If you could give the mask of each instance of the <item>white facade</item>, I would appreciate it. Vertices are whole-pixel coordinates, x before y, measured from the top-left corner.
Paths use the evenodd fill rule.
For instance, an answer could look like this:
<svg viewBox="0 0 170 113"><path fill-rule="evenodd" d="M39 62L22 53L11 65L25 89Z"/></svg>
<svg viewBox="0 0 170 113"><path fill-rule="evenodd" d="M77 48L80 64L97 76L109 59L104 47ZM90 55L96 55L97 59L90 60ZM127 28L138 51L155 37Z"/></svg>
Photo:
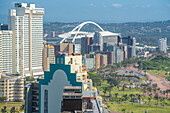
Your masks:
<svg viewBox="0 0 170 113"><path fill-rule="evenodd" d="M43 74L42 67L42 62L43 42L43 19L44 9L42 8L35 8L35 4L20 3L16 3L15 6L16 9L13 9L9 10L8 24L9 30L10 28L13 32L13 37L12 41L13 45L13 69L12 68L13 73L19 72L21 75L31 76L34 75L41 75Z"/></svg>
<svg viewBox="0 0 170 113"><path fill-rule="evenodd" d="M4 31L0 31L0 72L11 73L12 73L12 31L2 30Z"/></svg>
<svg viewBox="0 0 170 113"><path fill-rule="evenodd" d="M159 50L164 52L167 53L167 38L161 38L163 39L159 39L158 44L158 46Z"/></svg>

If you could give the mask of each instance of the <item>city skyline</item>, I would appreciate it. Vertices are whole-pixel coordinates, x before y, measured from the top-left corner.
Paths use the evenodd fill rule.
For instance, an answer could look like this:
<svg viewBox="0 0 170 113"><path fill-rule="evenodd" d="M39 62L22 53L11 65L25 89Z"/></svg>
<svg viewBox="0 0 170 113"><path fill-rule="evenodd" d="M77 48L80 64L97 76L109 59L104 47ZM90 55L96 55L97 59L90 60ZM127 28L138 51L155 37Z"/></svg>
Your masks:
<svg viewBox="0 0 170 113"><path fill-rule="evenodd" d="M69 1L65 0L59 1L55 1L51 0L45 1L35 0L37 1L31 0L27 1L21 0L1 0L0 3L0 23L4 23L7 24L7 18L8 12L7 8L8 9L14 8L14 3L19 2L35 3L37 8L38 7L44 7L45 9L44 22L80 22L89 20L97 22L111 23L126 22L140 22L161 21L168 20L170 19L170 15L168 15L168 11L170 10L170 1L166 0L163 1L159 0L142 0L144 1L129 0L125 1L121 0L117 1L118 0L100 0L102 1L92 0L81 1L75 0Z"/></svg>

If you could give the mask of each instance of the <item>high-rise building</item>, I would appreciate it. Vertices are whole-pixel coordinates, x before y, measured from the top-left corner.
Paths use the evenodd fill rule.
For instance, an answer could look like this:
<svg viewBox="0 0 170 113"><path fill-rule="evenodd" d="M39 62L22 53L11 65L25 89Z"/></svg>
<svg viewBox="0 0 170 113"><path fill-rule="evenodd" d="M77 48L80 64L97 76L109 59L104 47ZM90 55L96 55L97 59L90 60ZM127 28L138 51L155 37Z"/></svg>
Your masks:
<svg viewBox="0 0 170 113"><path fill-rule="evenodd" d="M87 54L91 51L90 48L90 47L93 43L93 37L85 37L81 38L81 53L83 54Z"/></svg>
<svg viewBox="0 0 170 113"><path fill-rule="evenodd" d="M85 58L83 61L84 64L87 69L93 69L94 67L94 62L95 64L94 59L95 58Z"/></svg>
<svg viewBox="0 0 170 113"><path fill-rule="evenodd" d="M73 48L74 46L74 53L81 53L81 44L74 44Z"/></svg>
<svg viewBox="0 0 170 113"><path fill-rule="evenodd" d="M24 91L24 98L25 102L24 113L38 113L39 111L39 105L38 107L39 103L39 82L33 82L35 83L28 84L25 86Z"/></svg>
<svg viewBox="0 0 170 113"><path fill-rule="evenodd" d="M68 54L73 53L73 44L71 43L60 43L60 51L68 53Z"/></svg>
<svg viewBox="0 0 170 113"><path fill-rule="evenodd" d="M8 30L8 25L4 24L0 24L0 30Z"/></svg>
<svg viewBox="0 0 170 113"><path fill-rule="evenodd" d="M95 67L96 69L100 68L100 58L101 54L96 54L95 57Z"/></svg>
<svg viewBox="0 0 170 113"><path fill-rule="evenodd" d="M107 64L113 64L114 62L114 52L107 52Z"/></svg>
<svg viewBox="0 0 170 113"><path fill-rule="evenodd" d="M12 73L12 31L4 30L1 31L0 29L0 72L11 73Z"/></svg>
<svg viewBox="0 0 170 113"><path fill-rule="evenodd" d="M106 54L102 54L100 57L100 66L106 66L107 64L107 55Z"/></svg>
<svg viewBox="0 0 170 113"><path fill-rule="evenodd" d="M43 48L43 70L45 71L49 71L50 67L50 64L54 64L55 62L55 55L54 46L49 45L45 45L44 43Z"/></svg>
<svg viewBox="0 0 170 113"><path fill-rule="evenodd" d="M124 37L119 40L122 41L122 44L126 44L127 46L127 55L128 59L132 57L136 57L136 39L133 37L127 36L129 37ZM119 43L120 43L120 42L119 41Z"/></svg>
<svg viewBox="0 0 170 113"><path fill-rule="evenodd" d="M13 36L12 40L13 46L12 63L13 73L19 72L21 75L29 76L38 75L43 75L42 65L43 41L43 22L44 8L37 8L36 9L35 4L20 3L15 3L15 9L13 9L9 10L8 23L8 28L13 31Z"/></svg>
<svg viewBox="0 0 170 113"><path fill-rule="evenodd" d="M7 101L23 101L24 97L24 79L20 78L18 78L18 77L11 74L12 75L5 74L1 74L0 72L0 86L1 88L0 93L0 97L3 96L3 97L7 97Z"/></svg>
<svg viewBox="0 0 170 113"><path fill-rule="evenodd" d="M103 31L99 32L96 32L94 36L94 44L96 44L100 46L101 46L101 51L103 51L103 44L105 43L109 45L115 45L116 44L117 46L118 40L118 36L121 34L114 33L107 31Z"/></svg>
<svg viewBox="0 0 170 113"><path fill-rule="evenodd" d="M167 38L161 38L160 40L159 38L158 45L159 51L164 51L162 52L167 53Z"/></svg>

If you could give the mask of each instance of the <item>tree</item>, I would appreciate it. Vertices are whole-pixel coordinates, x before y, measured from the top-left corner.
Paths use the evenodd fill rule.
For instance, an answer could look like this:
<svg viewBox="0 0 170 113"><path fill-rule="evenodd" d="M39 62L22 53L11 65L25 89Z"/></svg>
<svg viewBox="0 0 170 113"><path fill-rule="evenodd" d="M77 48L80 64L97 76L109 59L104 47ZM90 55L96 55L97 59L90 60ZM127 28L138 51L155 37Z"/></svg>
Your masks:
<svg viewBox="0 0 170 113"><path fill-rule="evenodd" d="M129 94L130 98L133 99L131 98L136 95L132 94Z"/></svg>
<svg viewBox="0 0 170 113"><path fill-rule="evenodd" d="M123 108L121 111L124 113L125 113L126 109Z"/></svg>
<svg viewBox="0 0 170 113"><path fill-rule="evenodd" d="M11 113L15 113L15 107L12 107L10 111Z"/></svg>
<svg viewBox="0 0 170 113"><path fill-rule="evenodd" d="M103 87L103 90L104 96L108 90L108 88L107 87Z"/></svg>
<svg viewBox="0 0 170 113"><path fill-rule="evenodd" d="M115 93L115 96L117 102L117 99L118 93Z"/></svg>
<svg viewBox="0 0 170 113"><path fill-rule="evenodd" d="M6 96L2 96L1 98L0 96L0 101L4 101L8 99L7 98Z"/></svg>
<svg viewBox="0 0 170 113"><path fill-rule="evenodd" d="M148 98L149 104L151 100L151 97Z"/></svg>
<svg viewBox="0 0 170 113"><path fill-rule="evenodd" d="M154 104L158 105L158 102L159 97L157 93L156 93L154 97L157 101L157 103Z"/></svg>
<svg viewBox="0 0 170 113"><path fill-rule="evenodd" d="M20 106L20 111L23 111L24 109L24 105Z"/></svg>
<svg viewBox="0 0 170 113"><path fill-rule="evenodd" d="M125 86L124 84L122 88L123 92L123 96L124 94Z"/></svg>
<svg viewBox="0 0 170 113"><path fill-rule="evenodd" d="M7 111L7 107L5 105L1 110L2 113L6 113Z"/></svg>
<svg viewBox="0 0 170 113"><path fill-rule="evenodd" d="M170 91L170 90L167 89L166 91L167 95L167 99L168 98L168 94Z"/></svg>

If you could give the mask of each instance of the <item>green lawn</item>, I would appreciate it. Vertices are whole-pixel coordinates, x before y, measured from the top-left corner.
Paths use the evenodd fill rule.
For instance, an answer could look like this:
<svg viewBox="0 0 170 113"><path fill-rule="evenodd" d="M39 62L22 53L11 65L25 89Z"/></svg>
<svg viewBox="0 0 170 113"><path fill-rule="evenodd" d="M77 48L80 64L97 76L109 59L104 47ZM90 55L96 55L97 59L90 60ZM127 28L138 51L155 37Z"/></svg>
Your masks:
<svg viewBox="0 0 170 113"><path fill-rule="evenodd" d="M165 78L166 77L170 75L166 75L166 71L158 70L160 71L156 70L147 70L147 72L148 72L159 77L161 77Z"/></svg>
<svg viewBox="0 0 170 113"><path fill-rule="evenodd" d="M136 113L144 113L146 109L147 111L147 113L170 113L170 107L159 107L153 106L139 105L124 104L111 103L107 104L108 108L108 110L109 110L117 112L122 112L122 109L125 109L125 112L128 113L133 113L131 112Z"/></svg>

